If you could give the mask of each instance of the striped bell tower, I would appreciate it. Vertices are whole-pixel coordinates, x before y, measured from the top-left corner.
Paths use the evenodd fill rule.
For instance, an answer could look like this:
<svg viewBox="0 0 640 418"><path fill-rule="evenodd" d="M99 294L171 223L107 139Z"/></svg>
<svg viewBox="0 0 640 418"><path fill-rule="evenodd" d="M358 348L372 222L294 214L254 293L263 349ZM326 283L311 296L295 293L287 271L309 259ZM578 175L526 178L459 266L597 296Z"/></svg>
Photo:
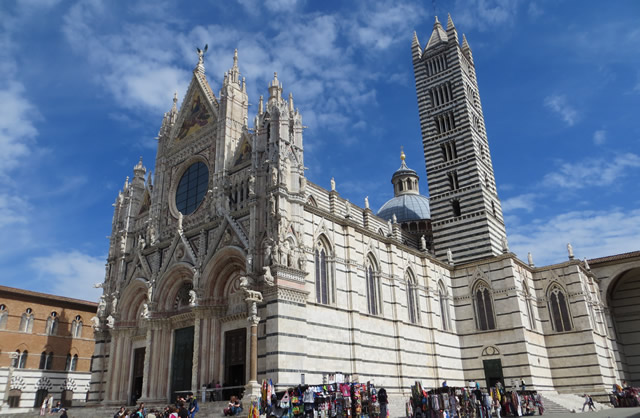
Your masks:
<svg viewBox="0 0 640 418"><path fill-rule="evenodd" d="M450 15L445 31L436 17L432 33L426 45L422 47L415 33L412 44L412 54L429 191L434 245L437 257L445 259L450 248L455 264L496 255L506 251L506 235L501 205L498 198L472 54L465 36L460 46L457 32Z"/></svg>

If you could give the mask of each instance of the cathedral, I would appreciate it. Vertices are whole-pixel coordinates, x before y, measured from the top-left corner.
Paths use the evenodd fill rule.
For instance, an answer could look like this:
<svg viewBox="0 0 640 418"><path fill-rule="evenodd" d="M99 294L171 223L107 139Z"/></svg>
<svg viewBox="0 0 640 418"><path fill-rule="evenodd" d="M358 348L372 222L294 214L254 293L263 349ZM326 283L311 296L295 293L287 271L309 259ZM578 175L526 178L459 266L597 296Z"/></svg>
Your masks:
<svg viewBox="0 0 640 418"><path fill-rule="evenodd" d="M538 391L603 394L623 379L640 386L640 330L632 324L640 318L640 251L590 260L576 260L569 244L566 262L536 267L531 256L524 262L509 251L500 201L497 192L471 47L449 18L445 28L437 19L426 43L414 35L411 47L429 196L420 195L419 178L400 155L398 171L390 174L394 195L380 210L354 205L340 195L333 180L328 191L305 178L302 115L275 74L250 125L249 100L237 53L216 94L206 76L202 50L181 106L176 95L161 124L153 176L139 161L116 199L102 296L93 323L96 344L91 367L90 402L114 406L135 401L166 403L181 391L195 390L214 381L245 388L245 395L255 395L261 379L271 379L277 387L321 383L335 373L387 388L391 400L406 400L416 379L426 387L438 387L444 379L452 386L474 380L484 387L522 381Z"/></svg>

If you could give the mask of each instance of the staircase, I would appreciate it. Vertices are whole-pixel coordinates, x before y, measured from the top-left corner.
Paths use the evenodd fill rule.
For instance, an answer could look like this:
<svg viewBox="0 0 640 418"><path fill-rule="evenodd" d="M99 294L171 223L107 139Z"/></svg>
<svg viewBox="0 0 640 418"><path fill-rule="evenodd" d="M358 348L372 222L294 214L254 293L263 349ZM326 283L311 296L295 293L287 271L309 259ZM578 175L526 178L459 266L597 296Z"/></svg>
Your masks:
<svg viewBox="0 0 640 418"><path fill-rule="evenodd" d="M559 404L555 402L545 395L541 395L544 407L544 415L548 414L565 413L572 413L572 411Z"/></svg>

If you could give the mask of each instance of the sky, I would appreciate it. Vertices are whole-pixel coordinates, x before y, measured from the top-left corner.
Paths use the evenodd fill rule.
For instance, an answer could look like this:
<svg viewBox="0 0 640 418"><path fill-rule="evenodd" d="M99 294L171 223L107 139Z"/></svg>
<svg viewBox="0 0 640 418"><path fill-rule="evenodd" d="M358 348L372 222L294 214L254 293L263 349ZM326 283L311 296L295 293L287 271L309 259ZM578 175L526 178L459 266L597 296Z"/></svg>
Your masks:
<svg viewBox="0 0 640 418"><path fill-rule="evenodd" d="M571 242L577 258L593 258L640 249L640 2L475 0L387 1L236 0L218 1L2 0L0 8L0 284L96 301L101 292L92 285L103 281L114 200L140 157L149 170L154 170L157 132L177 90L180 105L197 62L196 47L209 46L205 59L206 75L216 93L237 47L241 74L246 78L253 116L260 95L268 96L267 85L277 70L286 97L290 91L303 118L307 179L328 189L331 176L341 196L362 207L366 195L375 211L394 195L390 179L400 164L400 146L404 147L408 165L419 173L422 194L428 195L410 47L414 30L424 47L431 33L436 13L444 24L450 12L460 36L465 33L473 52L499 197L503 207L510 249L525 261L529 251L538 266L567 260L566 243Z"/></svg>

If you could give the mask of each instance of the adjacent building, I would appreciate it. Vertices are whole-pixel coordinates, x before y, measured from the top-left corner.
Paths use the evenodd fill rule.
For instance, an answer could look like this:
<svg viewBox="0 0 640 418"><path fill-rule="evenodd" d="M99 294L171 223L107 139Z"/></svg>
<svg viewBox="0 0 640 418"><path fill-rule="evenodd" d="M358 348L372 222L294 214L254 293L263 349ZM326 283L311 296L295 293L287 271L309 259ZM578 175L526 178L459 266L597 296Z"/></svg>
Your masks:
<svg viewBox="0 0 640 418"><path fill-rule="evenodd" d="M29 408L40 408L43 400L50 393L55 400L70 405L85 402L89 387L91 360L94 349L94 337L90 319L95 315L97 303L8 287L0 285L0 391L2 403L2 412L13 411Z"/></svg>

